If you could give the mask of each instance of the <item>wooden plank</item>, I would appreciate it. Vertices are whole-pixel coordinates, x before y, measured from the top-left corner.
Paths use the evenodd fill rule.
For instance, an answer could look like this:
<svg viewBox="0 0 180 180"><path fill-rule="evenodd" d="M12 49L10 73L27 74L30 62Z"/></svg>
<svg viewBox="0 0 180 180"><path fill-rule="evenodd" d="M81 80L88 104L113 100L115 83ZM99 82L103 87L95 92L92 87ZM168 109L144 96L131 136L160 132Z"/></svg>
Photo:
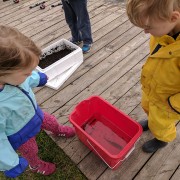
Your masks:
<svg viewBox="0 0 180 180"><path fill-rule="evenodd" d="M169 180L172 175L180 163L180 158L179 154L180 150L180 124L178 125L177 126L177 137L174 141L170 143L164 148L156 152L151 159L147 162L143 168L138 174L135 179L139 180L143 180L146 178L150 180Z"/></svg>
<svg viewBox="0 0 180 180"><path fill-rule="evenodd" d="M7 24L11 26L15 26L22 23L23 22L27 21L32 18L37 17L40 15L45 14L47 13L45 12L49 12L49 8L46 8L42 10L41 11L39 7L38 7L30 9L29 6L28 4L26 7L18 9L14 9L14 10L15 11L10 14L6 15L3 19L2 23L7 25ZM57 0L51 0L46 3L47 6L49 6L53 3L57 2ZM35 2L31 4L34 4L38 2L37 0L37 2L35 0Z"/></svg>
<svg viewBox="0 0 180 180"><path fill-rule="evenodd" d="M148 131L141 136L140 140L136 143L135 148L135 149L129 157L123 162L118 169L114 171L109 168L106 169L101 175L98 179L100 180L104 180L109 179L114 180L118 179L125 180L132 180L133 178L136 174L143 166L146 161L150 158L151 154L143 153L141 149L142 144L145 142L150 134ZM140 100L140 83L138 82L135 86L131 88L128 92L115 103L116 106L120 105L119 108L124 110L123 111L127 114L129 114L132 118L135 117L140 117L138 116L145 118L146 114L142 111L142 109L139 104L136 107L136 104L140 103L139 98Z"/></svg>
<svg viewBox="0 0 180 180"><path fill-rule="evenodd" d="M175 173L175 175L174 173L171 179L172 180L179 180L180 174L180 163L179 161L179 165Z"/></svg>
<svg viewBox="0 0 180 180"><path fill-rule="evenodd" d="M58 23L52 27L48 28L41 33L42 34L37 34L33 36L32 37L33 40L37 42L38 40L43 39L45 38L43 37L46 37L46 39L49 34L52 36L52 34L57 36L57 34L60 36L65 33L69 31L69 27L66 24L64 20L64 23ZM94 32L97 30L95 29L93 28L97 26L97 29L101 28L97 25L97 24L101 24L99 25L102 26L103 26L109 23L109 21L113 21L115 19L119 16L119 14L116 16L115 17L113 13L113 17L114 18L110 19L111 17L108 13L108 12L106 13L101 13L104 15L104 19L103 24L97 23L96 24L95 26L94 23L94 19L91 20L92 28L95 30L91 31ZM97 17L99 16L94 16Z"/></svg>
<svg viewBox="0 0 180 180"><path fill-rule="evenodd" d="M64 146L65 144L66 143L69 144L69 141L65 141L63 140L61 141L61 147ZM63 142L65 142L63 143ZM62 142L63 141L63 142ZM74 148L73 148L74 149Z"/></svg>
<svg viewBox="0 0 180 180"><path fill-rule="evenodd" d="M147 171L149 176L143 176L142 178L138 176L134 179L149 179L153 176L151 171L155 171L157 175L158 176L151 179L164 179L164 180L169 179L169 178L172 174L171 170L173 171L177 166L178 163L179 165L179 158L177 159L178 154L179 151L179 142L175 142L175 144L178 143L178 146L174 145L168 148L173 149L174 147L175 146L176 148L175 152L169 152L169 155L166 154L167 150L168 149L163 149L161 150L150 159L152 163L151 166L148 163L144 166L148 168ZM135 150L133 158L134 157L139 157L139 159L136 158L134 159L130 157L130 160L129 158L122 164L118 170L114 171L107 169L102 176L98 179L103 180L110 179L115 180L119 178L122 180L128 180L133 179L137 172L142 168L143 168L142 171L144 171L143 167L150 156L151 158L151 154L147 154L140 151ZM131 106L131 105L135 103L136 104L138 100L137 101L136 99L134 103L131 103L132 100L140 96L135 92L134 94L134 89L133 92L130 92L129 95L123 97L125 98L120 98L120 104L116 102L116 106L123 110L123 111L127 113L127 111ZM145 118L144 113L143 113L141 108L139 108L134 111L130 113L130 116L135 119L140 119L138 120ZM162 162L162 158L163 160L166 159L165 166L163 166L158 172L154 169L159 168L157 167L158 162ZM148 132L143 134L142 138L146 139L148 138L149 139L151 135ZM175 161L174 166L171 166L176 158L177 161ZM124 104L128 104L130 106L124 106ZM156 160L158 156L160 156L157 161ZM143 139L143 143L145 142ZM139 144L142 145L142 143ZM164 156L164 158L161 157ZM166 166L167 163L167 168ZM166 158L166 157L170 158Z"/></svg>
<svg viewBox="0 0 180 180"><path fill-rule="evenodd" d="M88 173L89 174L85 173L85 174L88 178L89 179L97 179L95 178L97 177L93 178L95 175L95 174L97 175L96 171L94 171L93 167L95 167L95 168L100 166L101 168L101 166L104 167L104 166L101 160L92 154L91 156L90 154L90 158L85 158L87 159L83 160L83 166L82 164L83 169L80 169L84 172L86 172L87 171ZM122 78L122 84L124 84L124 81L122 77L120 80L120 82ZM98 167L97 171L98 169L98 173L100 173L100 169ZM90 164L94 164L93 165L91 169ZM128 73L126 73L130 75L132 73L130 72ZM65 150L64 148L64 150L67 154L66 148ZM78 151L76 151L75 154L80 154L76 152ZM79 95L82 96L82 93ZM126 85L127 84L123 85L126 86ZM136 101L136 100L137 99L133 100ZM72 159L74 158L72 157L71 157ZM121 88L120 89L121 91ZM134 90L133 91L134 93ZM75 161L76 163L76 160Z"/></svg>
<svg viewBox="0 0 180 180"><path fill-rule="evenodd" d="M34 14L32 15L35 17L33 17L30 19L25 18L23 19L22 17L21 22L21 23L16 25L16 29L17 27L20 31L21 30L26 28L28 30L32 30L32 29L28 27L34 24L44 23L42 24L42 28L43 26L45 31L46 27L45 29L44 24L52 18L53 19L59 16L62 16L63 14L63 13L60 8L60 7L58 8L53 8L50 10L49 10L45 13L46 12L37 15L37 16L34 16ZM59 20L60 23L64 18L64 17L60 19ZM14 22L9 25L14 26L15 22ZM28 17L30 16L25 16Z"/></svg>
<svg viewBox="0 0 180 180"><path fill-rule="evenodd" d="M91 49L91 53L89 53L85 55L84 56L85 62L84 60L85 67L84 69L84 66L80 66L76 71L63 85L60 89L64 88L67 84L68 83L72 83L73 80L77 78L83 73L96 65L97 61L94 61L93 58L97 58L93 56L95 55L92 55L98 53L98 59L103 59L102 55L103 56L106 57L113 53L113 51L116 51L121 43L118 42L115 44L111 41L115 39L117 41L117 37L123 34L123 35L120 40L121 41L123 42L126 41L132 37L136 35L140 32L140 29L135 27L134 26L131 30L132 25L129 21L125 21L124 16L119 17L121 18L116 19L114 23L112 24L116 24L113 30L106 34L97 41L93 43L93 48ZM39 90L43 89L44 93L45 96L50 93L51 94L57 92L55 91L50 89L38 88L38 90L34 92L36 92ZM92 56L92 62L92 64L89 60L87 63L86 59L90 56ZM97 31L98 34L102 36L101 31ZM103 49L103 54L102 52L98 50L106 48L105 49L105 51ZM119 23L121 22L120 26L116 27L118 23ZM126 33L124 32L128 31L127 35L122 33ZM41 103L42 98L41 97L39 103ZM45 91L52 91L48 93L45 92ZM104 32L107 30L103 29L103 33ZM123 18L124 19L125 22L123 22ZM86 64L88 63L89 65Z"/></svg>
<svg viewBox="0 0 180 180"><path fill-rule="evenodd" d="M61 9L61 6L54 8L51 8L51 5L59 3L59 1L57 0L50 0L45 3L46 4L46 8L42 10L37 6L37 7L30 9L29 8L30 5L33 5L40 2L37 0L32 0L25 3L24 0L23 1L21 0L20 3L16 4L13 3L9 5L10 6L6 8L8 9L2 9L5 11L4 13L0 11L1 12L0 17L3 17L4 21L5 19L7 24L10 23L14 23L14 25L14 26L19 24L17 20L21 20L23 22L35 17L39 18L38 17L38 14L43 14L47 12L51 12L52 10L53 9L57 9L55 10ZM90 1L88 1L88 6L89 6L93 3ZM9 8L13 6L14 4L14 8Z"/></svg>
<svg viewBox="0 0 180 180"><path fill-rule="evenodd" d="M69 29L67 26L59 29L56 29L58 30L52 32L47 35L46 34L46 38L43 38L39 39L39 37L37 42L36 38L32 37L32 39L36 42L42 47L44 47L45 44L46 46L49 42L52 43L54 39L56 41L58 40L56 39L61 39L63 37L68 39L67 37L69 36L70 38L70 34ZM98 24L94 25L93 26L94 17L91 22L92 24L92 33L94 34L94 29L93 31L94 27ZM103 20L102 20L97 23L101 23L101 28L104 25ZM93 34L93 39L95 43L96 38L95 40L94 36ZM121 13L119 13L119 16L123 14ZM64 33L69 33L67 34ZM106 22L105 24L107 24ZM106 31L107 33L107 30Z"/></svg>
<svg viewBox="0 0 180 180"><path fill-rule="evenodd" d="M26 35L30 37L42 31L43 31L49 27L50 27L58 23L62 23L60 25L62 28L62 24L65 25L67 25L64 19L64 13L62 9L59 11L63 12L58 16L57 17L57 13L50 14L49 16L45 16L47 17L43 19L40 19L38 23L33 23L29 24L29 26L19 30L21 30L21 32L22 32L26 34ZM103 11L106 7L107 6L102 6L99 8L93 9L89 12L90 18L91 18L97 15Z"/></svg>
<svg viewBox="0 0 180 180"><path fill-rule="evenodd" d="M34 9L29 9L29 7L27 7L26 11L22 13L17 12L19 13L18 14L14 13L13 12L12 17L8 17L8 19L4 19L4 23L9 25L10 26L17 27L18 29L19 25L22 29L22 26L25 27L29 24L34 22L35 21L37 20L35 19L40 19L40 18L42 19L46 17L46 15L48 16L50 14L54 12L61 12L56 8L51 8L53 9L46 8L42 10L41 11L38 6L37 8L38 8L37 10L33 8ZM51 6L51 4L57 3L57 0L52 0L47 2L47 6Z"/></svg>
<svg viewBox="0 0 180 180"><path fill-rule="evenodd" d="M112 86L114 82L116 82L119 77L122 83L122 84L126 82L129 76L122 78L121 79L121 75L122 77L124 72L119 73L117 76L114 76L114 74L117 74L118 69L118 65L116 70L116 68L114 68L109 71L103 76L102 76L92 84L85 89L84 91L79 94L68 103L61 109L62 116L64 116L60 118L62 118L66 117L71 112L75 105L76 104L81 100L82 100L92 95L93 94L100 94L107 89L107 88ZM104 88L97 88L100 86L97 86L102 84L104 84L103 87ZM130 68L134 65L132 64L134 63L130 64ZM60 110L56 111L55 115L59 112L59 111ZM126 74L131 74L131 71ZM141 62L139 66L140 68L141 66ZM104 83L105 81L106 83L106 84ZM67 110L64 110L65 109Z"/></svg>
<svg viewBox="0 0 180 180"><path fill-rule="evenodd" d="M59 139L59 141L56 141L58 145L62 148L63 148L67 155L69 155L73 161L77 163L82 160L84 156L82 155L86 155L88 153L87 148L82 145L81 146L79 145L83 143L79 143L77 140L73 141L73 146L72 144L68 145L69 144L69 140L66 145L66 143L63 139ZM75 97L68 103L62 108L61 113L64 114L60 117L59 121L62 122L62 118L66 117L66 122L68 119L68 113L69 113L73 110L69 108L74 108L78 101L83 100L83 99L88 97L90 94L94 94L92 93L92 89L94 91L96 88L97 90L96 94L102 93L100 92L104 90L103 89L101 90L97 84L96 84L89 86L87 89L87 91L84 91L77 96ZM115 75L110 77L114 77L114 79L118 78L120 76L116 77ZM103 85L104 89L108 89L106 88L108 87L104 86ZM109 76L107 75L105 79ZM108 85L111 86L111 84ZM62 113L64 112L65 114ZM102 163L101 160L100 162ZM112 71L113 73L113 70ZM68 109L65 109L66 108Z"/></svg>
<svg viewBox="0 0 180 180"><path fill-rule="evenodd" d="M142 179L142 180L146 179L161 180L159 179L165 180L170 178L175 169L179 163L179 158L177 158L179 153L179 142L178 138L180 132L178 132L178 136L176 142L174 142L174 145L170 145L163 149L158 151L153 155L146 153L141 152L143 151L134 152L134 157L139 157L139 159L134 159L128 158L125 163L123 163L118 170L112 172L109 168L99 179L104 180L109 178L114 180L118 178L119 177L123 180L137 179L138 180ZM138 108L134 113L134 111L129 114L132 118L136 117L137 118L139 113L140 115L139 120L145 118L145 115L143 118L142 108ZM143 134L142 138L144 138L143 143L145 142L145 139L149 139L152 135L148 132ZM140 173L145 171L144 176L136 176L136 173L142 168L141 172ZM134 96L133 94L133 97L128 95L127 97L132 101ZM122 101L127 103L128 104L132 104L125 97L126 101ZM127 109L125 105L124 109L125 113L128 108ZM142 146L142 143L138 144ZM164 165L158 165L162 163ZM126 170L126 173L123 172ZM131 93L128 92L130 95L132 92ZM148 163L151 162L150 164Z"/></svg>
<svg viewBox="0 0 180 180"><path fill-rule="evenodd" d="M59 6L55 8L51 8L50 5L52 4L56 4L60 2L56 0L58 2L54 2L48 5L49 7L45 8L47 9L46 11L44 10L37 11L35 14L35 12L30 15L24 17L20 19L18 19L18 21L21 20L22 23L21 24L17 24L16 27L21 30L23 28L30 29L26 26L32 26L34 24L38 24L35 26L40 26L39 23L44 23L44 24L51 19L51 15L52 17L63 16L59 20L61 26L60 26L61 28L63 22L63 25L67 25L65 21L61 22L63 19L64 21L64 13L62 7L63 6ZM14 24L11 23L12 27L17 22L13 21ZM45 26L44 29L46 29ZM38 16L37 14L38 12ZM41 27L43 27L42 25ZM30 28L31 30L31 27Z"/></svg>
<svg viewBox="0 0 180 180"><path fill-rule="evenodd" d="M141 168L148 159L150 155L151 154L143 154L141 148L142 144L147 137L147 136L143 134L143 136L139 139L141 140L137 142L135 146L135 150L133 152L124 162L118 169L114 171L108 168L98 179L105 180L106 180L106 177L111 177L112 180L118 179L118 177L123 180L131 180L138 170L141 169ZM137 117L141 116L142 117L146 117L145 113L141 110L143 109L137 104L140 103L140 84L139 82L133 86L128 92L115 103L116 106L122 110L127 114L128 114L133 118L134 114ZM126 83L124 86L126 87Z"/></svg>
<svg viewBox="0 0 180 180"><path fill-rule="evenodd" d="M101 96L130 116L137 121L147 117L140 106L141 95L140 76L141 67L144 62L145 58L148 53L148 42L149 36L143 35L140 29L132 26L127 17L125 11L125 4L113 4L103 0L98 1L92 0L88 0L88 7L89 13L91 20L94 43L91 52L83 56L85 61L78 69L64 84L58 91L56 91L46 87L42 88L38 88L35 90L38 102L44 110L55 115L60 123L65 124L70 124L68 117L78 102L94 94ZM96 179L105 180L109 179L113 180L148 179L162 180L171 179L175 180L179 179L179 167L180 161L179 156L179 124L178 127L178 138L171 144L159 151L153 154L143 153L141 149L142 144L152 137L151 132L145 132L136 144L135 149L132 153L116 171L110 170L104 162L93 153L76 137L67 139L55 137L49 134L52 138L78 166L83 173L91 180ZM37 9L27 10L30 3L38 2L38 0L27 1L23 0L23 2L17 6L12 5L7 12L8 6L0 2L0 18L3 22L16 27L22 32L29 36L43 48L61 38L70 38L70 32L64 18L64 12L57 9L46 9L46 11L41 11ZM60 1L52 0L48 3L54 2L58 3Z"/></svg>
<svg viewBox="0 0 180 180"><path fill-rule="evenodd" d="M116 11L116 13L112 13L112 12L106 17L104 17L100 20L102 21L100 21L94 25L93 29L92 27L92 32L95 32L103 26L104 26L110 23L114 20L118 18L124 11L120 10L119 11L117 6L116 8L115 6L114 11ZM103 15L105 14L107 13L103 13ZM107 12L109 12L108 10ZM100 22L102 23L99 23Z"/></svg>
<svg viewBox="0 0 180 180"><path fill-rule="evenodd" d="M88 93L87 91L84 91L73 99L75 99L75 103L73 100L73 102L75 105L78 101L79 100L84 100L82 99L89 97L87 96L92 95L92 93L91 89L93 89L93 92L97 92L94 94L99 94L101 91L101 89L97 87L100 87L98 85L100 84L96 84L95 82L95 84L90 86L86 89L88 89ZM72 106L72 100L71 102L70 100L69 105ZM104 88L102 90L107 88L105 85ZM70 111L64 111L68 113ZM64 107L69 107L67 105ZM108 77L108 73L107 76L105 77ZM103 79L103 78L104 77L100 78ZM108 85L111 86L111 85L112 84ZM73 106L74 108L74 104ZM96 89L98 90L95 90Z"/></svg>
<svg viewBox="0 0 180 180"><path fill-rule="evenodd" d="M114 51L116 50L124 44L128 42L132 37L140 32L140 29L138 29L134 27L135 28L130 29L126 38L123 36L126 34L124 34L118 38L115 38L117 37L113 35L117 35L119 33L122 34L123 32L123 28L121 28L117 31L118 33L116 33L112 32L112 36L110 33L109 36L107 38L105 37L103 38L111 41L111 38L115 39L115 40L109 43L109 44L111 48L114 47ZM85 98L81 93L80 96L74 98L64 105L64 106L54 113L55 116L59 118L60 118L59 122L64 124L65 123L69 120L68 119L69 114L80 99ZM82 70L77 73L74 74L77 75L77 77L81 76L82 72L88 71L88 69L93 67L99 62L97 61L90 61L88 62L92 64L89 66L88 64L88 68L83 68L82 66ZM102 59L102 60L109 56L113 52L108 50L103 53L100 54L102 54L100 60ZM64 148L68 143L69 145L69 141L65 142L63 141L65 140L60 140L60 142L57 142L61 148ZM140 33L138 37L137 35L137 39L140 40L140 37L144 37ZM74 75L70 79L71 82L71 79L76 79ZM89 88L90 88L89 86L87 91L91 92ZM42 97L43 96L41 93L41 95L37 97ZM52 92L50 93L44 93L47 94L52 94ZM104 56L104 57L102 56L103 54ZM55 139L54 139L55 141L57 140ZM80 153L79 153L80 155L82 154ZM77 74L80 73L79 75ZM100 52L99 50L98 52ZM87 66L86 64L85 66ZM96 87L98 87L97 85ZM43 98L39 98L41 99ZM119 43L120 42L122 43ZM103 44L102 45L103 47ZM97 48L98 50L98 47Z"/></svg>
<svg viewBox="0 0 180 180"><path fill-rule="evenodd" d="M104 92L100 95L104 98L117 107L118 107L117 104L121 104L120 103L116 103L117 101L121 101L122 106L121 105L120 109L123 107L127 111L123 111L128 114L129 113L138 105L140 97L139 84L138 85L133 87L129 92L129 90L133 85L134 82L136 85L138 80L139 82L140 75L140 71L145 59L132 68L128 66L126 67L122 66L121 69L125 69L127 72L124 76L119 79ZM102 173L105 169L100 170L99 168L97 172L96 171L95 173L93 168L86 169L85 167L88 167L90 161L91 162L92 161L94 166L98 167L103 163L100 160L96 162L97 161L94 160L98 158L92 154L94 153L91 153L83 159L78 165L78 166L88 179L97 179ZM131 103L127 103L130 101L126 101L126 103L123 102L121 98L128 90L128 94L126 94L124 99L128 99L132 102ZM135 55L133 52L131 58L126 58L130 60L127 62L131 62ZM105 174L105 179L112 179L112 177L108 176L108 172L106 176ZM140 56L136 59L137 63L141 58ZM132 72L135 72L136 76L132 77ZM138 98L134 98L135 94L139 94ZM127 69L127 67L131 69L129 72ZM117 74L116 69L114 74L118 75ZM128 104L129 105L128 108L126 108ZM104 78L107 76L103 76ZM120 70L119 73L121 73ZM118 87L118 89L115 88ZM114 67L113 70L115 69ZM111 75L110 78L112 77ZM108 78L107 81L108 83ZM107 165L106 168L107 170Z"/></svg>
<svg viewBox="0 0 180 180"><path fill-rule="evenodd" d="M126 27L127 27L127 26L126 25Z"/></svg>
<svg viewBox="0 0 180 180"><path fill-rule="evenodd" d="M27 27L20 29L19 30L27 36L30 37L39 33L42 33L45 29L50 28L58 23L61 28L63 26L67 24L65 23L64 19L64 15L60 14L58 15L55 11L55 13L49 15L45 18L41 19L40 18L37 22L29 24Z"/></svg>
<svg viewBox="0 0 180 180"><path fill-rule="evenodd" d="M103 27L97 31L96 32L92 32L93 34L93 42L94 40L93 46L94 44L97 40L101 38L110 32L114 30L114 28L118 27L119 23L122 24L126 21L127 21L127 17L124 18L125 14L121 14L123 15L121 16L110 23ZM47 40L47 36L44 43L44 41L44 38L43 40L42 38L43 42L38 42L40 46L45 47L54 42L62 38L68 39L71 35L70 36L70 31L67 32L67 33L59 35L56 33L59 33L59 31L53 34L53 37L48 38ZM84 55L85 59L90 55L86 54ZM92 30L94 26L95 25L92 25ZM46 45L42 45L43 43ZM119 19L123 18L122 19L122 20ZM124 21L124 22L121 21L125 20ZM99 34L99 36L96 35ZM92 48L93 49L94 45ZM101 23L100 21L99 23Z"/></svg>
<svg viewBox="0 0 180 180"><path fill-rule="evenodd" d="M74 159L75 162L78 161L78 157L79 158L81 159L85 153L85 156L88 152L86 147L76 139L68 146L66 150L64 149L67 154L73 159ZM63 140L65 139L61 139L58 141L56 141L58 145L62 148L66 147L67 145L65 141ZM80 97L85 97L81 95L83 94L80 94ZM70 141L66 142L69 144ZM69 103L72 105L72 102ZM77 100L75 97L76 101L77 103ZM67 113L66 109L65 112ZM99 86L94 86L97 87ZM67 107L66 105L65 107ZM77 150L78 148L78 152ZM62 114L62 111L61 112ZM66 120L67 122L67 119ZM62 121L61 122L62 124Z"/></svg>
<svg viewBox="0 0 180 180"><path fill-rule="evenodd" d="M120 16L119 20L117 19L116 18L115 22L111 22L110 25L109 23L107 28L103 28L101 32L99 31L98 30L98 34L102 35L102 34L104 35L106 31L106 34L109 26L112 28L113 26L114 28L118 26L120 21L121 25L125 19L126 21L127 19L127 17L123 15L124 16ZM64 38L68 39L69 36L70 38L70 33L68 30L68 33L64 34L62 34L64 35L57 38L53 41L53 40L48 43L47 45L52 43L62 38ZM105 41L108 41L113 38L110 37L114 37L114 34L112 34L112 35L109 36L109 34L106 40ZM128 24L126 24L126 28L125 29L129 29L127 28L132 26L133 25L128 22ZM93 48L95 45L96 50L100 46L96 46L96 43L93 43ZM120 31L121 33L121 29L119 31L115 33L115 34L119 34ZM86 58L87 57L89 56L87 55L85 55L85 60ZM124 31L124 27L123 26L122 28ZM94 50L92 48L91 52ZM104 37L103 36L103 40L104 42ZM111 12L111 7L110 10ZM88 53L91 54L92 54L92 53ZM114 31L113 29L112 31ZM56 34L55 32L54 34ZM62 32L62 29L61 30ZM47 37L46 38L47 40Z"/></svg>
<svg viewBox="0 0 180 180"><path fill-rule="evenodd" d="M141 106L141 103L139 103L139 104L130 114L131 118L132 118L137 121L144 120L142 119L147 119L147 116L144 112L144 111ZM139 93L141 94L141 90Z"/></svg>
<svg viewBox="0 0 180 180"><path fill-rule="evenodd" d="M11 14L16 11L23 9L27 6L31 5L31 3L34 3L38 0L34 0L28 1L30 0L24 0L19 3L15 4L12 0L10 0L5 2L1 1L0 2L0 17L4 17L3 18L7 15Z"/></svg>
<svg viewBox="0 0 180 180"><path fill-rule="evenodd" d="M110 43L112 40L117 38L119 34L120 35L123 34L128 28L132 26L129 22L128 24L124 24L123 26L116 29L114 29L118 32L113 31L107 36L103 36L105 37L101 39L99 43L98 42L96 42L92 45L96 47L94 48L92 48L92 54L94 54L88 62L86 60L82 65L73 75L63 86L60 90L64 88L67 84L67 82L71 81L70 83L72 82L71 79L72 77L76 79L77 78L82 75L86 72L91 68L104 59L104 58L113 53L111 50L107 50L111 48L104 49L103 47L107 44L105 43ZM55 91L49 88L44 88L39 92L37 94L37 99L40 104L44 101L49 98L49 96L53 94L53 95L57 93L59 91ZM127 38L123 35L121 39L121 41L125 43L126 42L128 41L131 36L132 39L133 34L129 34L129 35ZM113 49L116 50L120 47L121 43L117 42L117 43L113 45L112 43L111 47L115 46L114 47ZM103 48L101 53L99 50L96 54L95 52L101 48ZM98 59L98 61L94 61L94 59ZM141 31L137 30L136 33ZM38 97L44 97L43 99ZM134 31L130 31L130 33L132 32ZM107 30L108 32L108 29Z"/></svg>
<svg viewBox="0 0 180 180"><path fill-rule="evenodd" d="M12 6L11 7L12 3L13 2L7 1L6 2L0 1L0 13L4 11L2 10L8 7L9 7L10 10ZM0 17L2 17L1 14Z"/></svg>
<svg viewBox="0 0 180 180"><path fill-rule="evenodd" d="M124 34L123 34L119 37L116 38L116 36L113 37L114 40L113 41L109 38L113 36L112 35L117 35L117 33L112 32L112 34L108 34L111 36L105 37L104 36L104 40L107 38L108 48L103 49L99 51L98 51L97 55L94 54L95 57L99 55L99 56L98 61L88 61L90 62L85 61L84 67L83 67L73 76L69 79L70 83L68 82L67 81L66 85L69 84L80 76L81 76L87 72L96 65L104 59L111 55L115 51L122 46L128 42L134 35L139 33L140 31L141 30L132 28L126 33L130 35L125 38ZM65 103L67 104L59 111L59 110L54 113L57 117L61 116L65 117L67 113L68 115L72 109L69 111L68 109L70 108L68 104L69 104L69 103ZM88 86L86 92L86 94L88 90L89 94L88 92L89 95L93 93L90 88L90 86ZM70 101L70 105L72 106L76 103L78 102L80 97L78 95L77 100L77 101L72 103L71 101ZM137 36L137 39L141 37L142 33ZM91 58L92 60L95 59L93 56ZM108 40L112 41L110 42L108 44ZM133 36L132 33L132 32L134 32ZM111 47L111 50L108 49L110 49L109 47ZM94 49L98 49L98 47ZM117 32L120 32L120 28L119 31ZM101 44L101 41L100 43L97 44ZM100 56L100 54L101 54L103 55ZM95 88L99 89L98 87ZM122 27L121 30L123 29ZM103 43L102 46L103 48ZM102 41L104 42L106 41ZM112 50L113 48L113 52ZM119 43L120 42L122 43Z"/></svg>
<svg viewBox="0 0 180 180"><path fill-rule="evenodd" d="M139 43L135 43L138 41L133 41L136 42L128 45L130 46L126 46L120 49L114 53L106 59L101 63L100 63L85 74L79 79L73 82L73 87L70 83L69 88L63 89L52 97L52 98L48 100L41 105L41 107L46 109L49 113L53 113L55 111L60 107L65 104L68 100L80 93L85 88L89 86L93 81L106 73L108 69L110 69L116 65L117 65L119 61L120 61L136 48ZM145 36L144 38L142 35L140 43L141 42L144 41ZM68 95L63 97L63 96L64 93ZM94 58L98 61L99 56L98 58ZM141 55L143 54L138 54ZM44 96L39 96L42 97Z"/></svg>

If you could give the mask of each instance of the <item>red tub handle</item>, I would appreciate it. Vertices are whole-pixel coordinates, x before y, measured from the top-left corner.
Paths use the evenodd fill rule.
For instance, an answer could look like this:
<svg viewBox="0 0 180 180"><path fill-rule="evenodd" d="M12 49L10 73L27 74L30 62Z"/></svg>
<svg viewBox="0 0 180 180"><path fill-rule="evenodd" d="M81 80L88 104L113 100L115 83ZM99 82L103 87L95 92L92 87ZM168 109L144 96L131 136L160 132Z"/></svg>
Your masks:
<svg viewBox="0 0 180 180"><path fill-rule="evenodd" d="M87 141L89 144L98 155L104 162L109 168L114 169L118 164L126 159L132 152L135 148L135 144L131 149L127 154L123 160L119 160L113 167L110 166L98 152L94 147L89 141L87 138Z"/></svg>

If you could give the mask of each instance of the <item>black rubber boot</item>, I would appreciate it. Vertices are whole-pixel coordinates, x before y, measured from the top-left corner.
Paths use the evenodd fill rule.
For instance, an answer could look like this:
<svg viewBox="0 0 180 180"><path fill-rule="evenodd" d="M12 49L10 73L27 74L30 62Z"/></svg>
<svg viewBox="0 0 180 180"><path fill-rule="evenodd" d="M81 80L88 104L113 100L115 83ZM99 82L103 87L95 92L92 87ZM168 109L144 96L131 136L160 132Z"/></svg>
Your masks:
<svg viewBox="0 0 180 180"><path fill-rule="evenodd" d="M160 148L166 147L165 146L169 143L162 141L159 140L155 138L151 140L150 140L145 143L144 144L142 147L143 151L148 153L152 153L156 151Z"/></svg>
<svg viewBox="0 0 180 180"><path fill-rule="evenodd" d="M148 124L148 120L143 120L138 123L142 126L144 132L145 131L149 130Z"/></svg>

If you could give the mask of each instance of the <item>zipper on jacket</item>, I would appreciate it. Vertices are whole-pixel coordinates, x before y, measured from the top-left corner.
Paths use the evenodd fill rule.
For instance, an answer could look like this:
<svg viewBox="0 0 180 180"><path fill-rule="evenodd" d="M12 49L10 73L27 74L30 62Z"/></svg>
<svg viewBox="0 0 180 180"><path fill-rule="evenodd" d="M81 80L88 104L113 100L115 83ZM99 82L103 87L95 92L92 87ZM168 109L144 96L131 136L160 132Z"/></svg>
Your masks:
<svg viewBox="0 0 180 180"><path fill-rule="evenodd" d="M155 47L155 48L151 54L152 55L156 53L157 51L158 53L158 50L163 46L159 44ZM171 36L176 40L177 37L179 36L180 32L176 33L175 35Z"/></svg>
<svg viewBox="0 0 180 180"><path fill-rule="evenodd" d="M155 47L155 48L151 54L152 55L156 53L157 51L158 53L158 50L163 46L159 44Z"/></svg>

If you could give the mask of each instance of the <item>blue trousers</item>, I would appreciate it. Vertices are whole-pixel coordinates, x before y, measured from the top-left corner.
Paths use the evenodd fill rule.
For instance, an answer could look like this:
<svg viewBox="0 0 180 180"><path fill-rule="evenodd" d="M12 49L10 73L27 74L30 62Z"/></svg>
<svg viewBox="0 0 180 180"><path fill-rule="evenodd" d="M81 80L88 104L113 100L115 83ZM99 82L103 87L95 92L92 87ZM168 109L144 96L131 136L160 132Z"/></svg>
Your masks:
<svg viewBox="0 0 180 180"><path fill-rule="evenodd" d="M65 15L65 17L67 24L68 24L71 31L72 37L74 42L79 41L83 41L83 44L91 44L93 43L91 30L91 26L89 16L87 9L87 0L61 0L62 2Z"/></svg>

